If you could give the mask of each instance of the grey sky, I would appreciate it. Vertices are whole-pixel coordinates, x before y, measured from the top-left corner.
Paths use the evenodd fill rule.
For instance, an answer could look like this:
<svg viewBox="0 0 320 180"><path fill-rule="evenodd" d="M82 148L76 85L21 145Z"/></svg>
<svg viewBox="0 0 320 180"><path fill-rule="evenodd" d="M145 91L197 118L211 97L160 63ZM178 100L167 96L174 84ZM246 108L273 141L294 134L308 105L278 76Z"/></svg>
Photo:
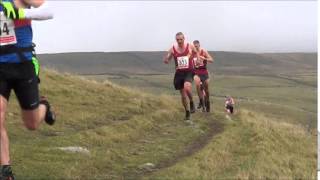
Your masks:
<svg viewBox="0 0 320 180"><path fill-rule="evenodd" d="M49 1L55 12L55 20L43 22L34 22L34 40L37 45L38 52L43 53L91 51L150 51L167 50L174 41L174 34L179 31L184 32L189 42L197 38L202 42L202 46L210 50L223 51L268 52L308 52L317 51L317 1L279 1L257 1L253 2L247 1L188 1L184 2L178 1L174 2L170 1L160 2L130 1Z"/></svg>

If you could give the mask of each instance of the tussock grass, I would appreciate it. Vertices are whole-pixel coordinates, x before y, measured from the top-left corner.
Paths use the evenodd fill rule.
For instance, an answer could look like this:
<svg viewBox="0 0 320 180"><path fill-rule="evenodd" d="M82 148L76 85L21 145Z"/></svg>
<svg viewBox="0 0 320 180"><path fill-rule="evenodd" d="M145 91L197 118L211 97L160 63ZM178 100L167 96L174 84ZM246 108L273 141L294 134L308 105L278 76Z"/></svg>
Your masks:
<svg viewBox="0 0 320 180"><path fill-rule="evenodd" d="M171 159L184 150L186 146L208 131L207 118L199 115L194 117L197 122L197 128L188 125L183 121L184 115L179 101L173 100L170 96L162 95L157 97L146 93L141 90L134 90L116 85L109 82L100 83L68 74L62 74L49 70L44 70L41 75L42 82L41 87L41 94L47 96L58 114L58 121L55 126L50 127L43 124L38 131L30 132L23 127L17 103L13 95L10 102L6 120L11 142L11 158L14 171L18 179L93 179L117 179L128 178L133 179L140 177L141 171L139 165L149 162L156 164ZM56 148L70 146L84 147L90 151L89 155L62 151Z"/></svg>
<svg viewBox="0 0 320 180"><path fill-rule="evenodd" d="M228 126L223 133L214 138L208 146L195 155L167 169L161 171L146 179L316 179L317 157L317 153L316 136L312 135L301 126L291 124L283 122L277 122L277 119L271 119L257 113L254 113L247 110L241 110L238 115L234 116Z"/></svg>
<svg viewBox="0 0 320 180"><path fill-rule="evenodd" d="M206 114L198 113L192 116L196 125L190 126L183 121L184 114L178 99L169 96L164 93L157 96L147 93L142 89L131 89L116 85L108 81L102 83L67 74L61 74L54 71L46 70L41 74L42 80L41 93L47 96L58 113L59 121L54 127L42 126L37 132L29 132L22 126L19 109L14 97L11 99L6 121L11 143L11 154L14 171L18 179L130 179L138 179L142 178L153 179L314 179L316 175L316 137L299 125L290 124L291 120L283 120L274 116L266 116L258 111L252 112L237 106L237 113L230 121L224 117L223 108L219 106L213 106L216 113ZM205 147L187 157L179 159L189 146L210 131L212 120L224 124L224 131L214 136ZM146 173L139 168L142 164L151 163L156 165L165 164L173 159L176 163L156 169L151 173ZM90 155L60 151L57 147L68 147L77 146L90 150Z"/></svg>

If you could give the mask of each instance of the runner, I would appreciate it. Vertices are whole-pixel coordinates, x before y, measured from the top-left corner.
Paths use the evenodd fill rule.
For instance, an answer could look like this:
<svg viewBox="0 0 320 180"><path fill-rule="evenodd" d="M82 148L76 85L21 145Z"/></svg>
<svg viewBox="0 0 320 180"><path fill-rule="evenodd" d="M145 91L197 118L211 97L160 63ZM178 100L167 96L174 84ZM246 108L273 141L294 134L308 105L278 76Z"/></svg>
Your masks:
<svg viewBox="0 0 320 180"><path fill-rule="evenodd" d="M196 50L196 52L193 52L193 57L195 68L194 72L195 74L194 78L198 95L199 99L199 104L197 108L200 109L202 108L203 113L205 111L210 112L210 106L209 81L210 81L209 77L209 73L207 69L207 64L208 62L212 63L213 59L211 55L204 49L200 47L200 42L196 39L193 43ZM195 53L199 53L200 57L200 59L199 63L197 63L198 59Z"/></svg>
<svg viewBox="0 0 320 180"><path fill-rule="evenodd" d="M0 143L0 154L1 158L0 175L0 180L13 180L14 178L10 164L9 149L9 141L6 128L5 127L5 115L11 90L14 90L22 110L22 118L27 129L32 130L37 129L41 121L45 120L46 124L53 125L55 121L55 115L50 109L50 103L43 97L39 98L38 80L39 68L38 61L34 53L34 47L32 43L32 33L31 20L45 20L53 18L53 16L49 8L43 0L0 0L0 132L1 136Z"/></svg>
<svg viewBox="0 0 320 180"><path fill-rule="evenodd" d="M234 99L230 96L228 96L230 95L226 96L225 104L225 108L226 112L230 113L231 114L235 113L234 112L234 107L235 103Z"/></svg>
<svg viewBox="0 0 320 180"><path fill-rule="evenodd" d="M174 58L176 70L174 78L174 85L175 89L180 91L182 103L186 112L186 115L185 120L190 120L190 113L194 113L195 112L195 108L192 95L192 91L193 71L193 61L191 58L192 52L196 50L195 49L193 45L185 42L185 38L183 33L181 32L180 32L176 34L176 38L177 44L174 44L169 50L167 56L165 56L164 61L165 64L168 64L172 58ZM199 53L195 53L194 57L195 56L199 57ZM188 98L189 100L189 106L188 103Z"/></svg>

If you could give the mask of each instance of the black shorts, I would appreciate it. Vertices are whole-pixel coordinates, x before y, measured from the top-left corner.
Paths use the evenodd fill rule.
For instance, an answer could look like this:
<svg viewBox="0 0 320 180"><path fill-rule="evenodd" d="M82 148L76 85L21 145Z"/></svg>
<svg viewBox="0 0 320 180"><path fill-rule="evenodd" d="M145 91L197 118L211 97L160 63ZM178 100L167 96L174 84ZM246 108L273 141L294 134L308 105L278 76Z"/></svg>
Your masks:
<svg viewBox="0 0 320 180"><path fill-rule="evenodd" d="M209 75L207 74L196 74L196 77L197 75L200 79L203 84L205 81L209 79Z"/></svg>
<svg viewBox="0 0 320 180"><path fill-rule="evenodd" d="M184 88L184 84L185 82L189 82L191 83L193 82L193 78L194 74L193 72L188 71L186 72L176 72L174 78L174 86L176 90L180 90Z"/></svg>
<svg viewBox="0 0 320 180"><path fill-rule="evenodd" d="M233 109L235 108L231 105L227 105L226 108L227 109L229 110L232 115L233 113Z"/></svg>
<svg viewBox="0 0 320 180"><path fill-rule="evenodd" d="M35 72L34 64L30 61L27 61L22 63L0 63L0 95L9 100L10 94L13 89L15 93L19 102L20 106L23 110L33 110L39 107L39 90L38 83L39 85L39 80Z"/></svg>

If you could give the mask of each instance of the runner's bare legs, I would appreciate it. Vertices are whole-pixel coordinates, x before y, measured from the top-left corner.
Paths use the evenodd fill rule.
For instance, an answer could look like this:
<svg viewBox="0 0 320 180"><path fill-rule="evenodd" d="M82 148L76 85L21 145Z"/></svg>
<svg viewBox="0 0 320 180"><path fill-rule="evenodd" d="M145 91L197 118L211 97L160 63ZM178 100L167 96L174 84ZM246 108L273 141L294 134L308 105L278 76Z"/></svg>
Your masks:
<svg viewBox="0 0 320 180"><path fill-rule="evenodd" d="M184 88L188 97L190 102L193 102L192 89L192 84L189 82L185 82L184 84Z"/></svg>
<svg viewBox="0 0 320 180"><path fill-rule="evenodd" d="M7 108L8 101L2 96L0 96L0 132L1 136L0 143L0 149L1 165L8 165L10 164L9 151L9 140L5 124L5 115ZM22 118L24 122L25 127L30 130L35 130L39 127L40 123L44 120L46 112L46 106L42 104L40 104L38 108L34 110L26 111L27 110L22 110Z"/></svg>
<svg viewBox="0 0 320 180"><path fill-rule="evenodd" d="M207 112L210 112L210 100L209 85L209 81L211 80L207 79L204 83L203 85L204 87L205 95L204 100L205 98L205 103L207 107L205 108L207 108Z"/></svg>
<svg viewBox="0 0 320 180"><path fill-rule="evenodd" d="M189 111L190 110L188 105L187 94L185 90L186 89L181 89L180 91L181 97L181 101L184 107L185 111Z"/></svg>
<svg viewBox="0 0 320 180"><path fill-rule="evenodd" d="M202 90L201 89L201 81L199 77L200 76L195 75L197 76L194 76L194 80L196 85L197 92L199 99L201 105L203 106L204 100L204 95Z"/></svg>
<svg viewBox="0 0 320 180"><path fill-rule="evenodd" d="M22 118L24 122L26 128L30 130L34 130L38 129L38 128L40 124L45 118L46 111L47 109L45 105L41 104L40 104L38 108L34 110L22 110Z"/></svg>
<svg viewBox="0 0 320 180"><path fill-rule="evenodd" d="M9 141L7 132L5 126L5 115L7 108L7 104L8 104L6 99L2 96L0 96L0 132L1 136L0 143L0 155L1 165L8 165L10 164L9 153Z"/></svg>

